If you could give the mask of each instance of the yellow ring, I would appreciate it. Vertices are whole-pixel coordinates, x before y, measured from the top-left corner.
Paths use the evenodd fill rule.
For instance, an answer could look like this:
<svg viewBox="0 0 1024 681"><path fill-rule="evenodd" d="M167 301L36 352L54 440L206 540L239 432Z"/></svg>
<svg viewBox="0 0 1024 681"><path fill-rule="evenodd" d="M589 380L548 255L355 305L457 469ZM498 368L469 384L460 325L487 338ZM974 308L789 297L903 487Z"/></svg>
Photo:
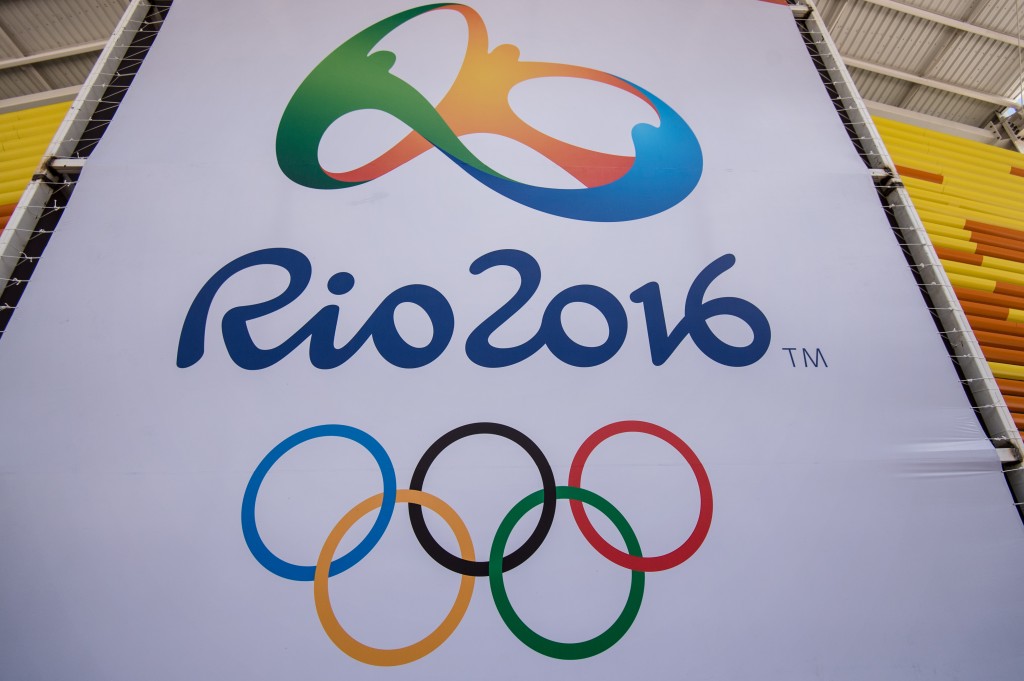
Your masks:
<svg viewBox="0 0 1024 681"><path fill-rule="evenodd" d="M379 666L395 666L409 663L425 656L441 645L454 631L467 611L472 595L475 579L468 575L463 575L455 602L451 610L438 627L419 642L398 649L381 649L365 645L348 634L337 620L329 597L328 583L330 563L337 548L345 534L358 519L381 506L383 495L378 494L361 502L344 515L331 531L317 559L314 576L314 596L317 613L326 634L342 652L363 663ZM414 503L433 510L449 525L457 540L462 558L469 561L476 560L470 534L464 523L452 508L440 499L428 493L414 490L397 490L396 503Z"/></svg>

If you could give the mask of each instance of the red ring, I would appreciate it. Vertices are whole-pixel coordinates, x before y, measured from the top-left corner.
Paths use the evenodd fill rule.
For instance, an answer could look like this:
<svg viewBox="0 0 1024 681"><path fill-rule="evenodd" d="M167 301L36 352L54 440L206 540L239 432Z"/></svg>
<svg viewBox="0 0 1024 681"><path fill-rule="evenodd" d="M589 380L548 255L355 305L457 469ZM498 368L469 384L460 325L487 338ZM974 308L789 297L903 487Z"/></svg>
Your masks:
<svg viewBox="0 0 1024 681"><path fill-rule="evenodd" d="M656 572L676 567L688 559L700 548L710 529L713 507L711 484L705 468L692 450L682 439L663 427L643 421L621 421L604 426L588 437L580 447L571 464L568 481L570 486L582 487L581 483L583 468L589 456L597 446L614 435L629 432L645 433L661 439L677 450L689 464L695 475L700 495L700 508L697 522L690 536L677 548L663 555L651 557L632 556L614 547L601 537L588 518L584 505L577 500L570 500L570 506L574 519L585 538L602 556L622 567L632 570L646 572Z"/></svg>

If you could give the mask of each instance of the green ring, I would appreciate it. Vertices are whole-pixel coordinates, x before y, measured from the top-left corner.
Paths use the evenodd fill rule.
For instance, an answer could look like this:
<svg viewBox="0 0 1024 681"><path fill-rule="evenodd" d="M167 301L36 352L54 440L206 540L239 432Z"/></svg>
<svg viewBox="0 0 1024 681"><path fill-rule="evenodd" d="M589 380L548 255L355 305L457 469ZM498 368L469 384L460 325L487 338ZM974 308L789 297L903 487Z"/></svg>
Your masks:
<svg viewBox="0 0 1024 681"><path fill-rule="evenodd" d="M503 520L496 532L489 556L489 581L496 608L509 630L523 643L535 651L552 658L567 660L585 659L601 653L617 643L629 629L639 613L644 591L645 573L633 570L629 594L622 612L610 627L592 639L575 643L558 642L542 637L527 626L514 610L506 592L502 570L502 562L507 542L515 526L529 510L543 503L543 490L539 490L517 503ZM591 491L575 487L557 486L556 499L576 500L591 506L609 518L623 537L629 554L638 557L642 556L638 539L625 518L609 501Z"/></svg>

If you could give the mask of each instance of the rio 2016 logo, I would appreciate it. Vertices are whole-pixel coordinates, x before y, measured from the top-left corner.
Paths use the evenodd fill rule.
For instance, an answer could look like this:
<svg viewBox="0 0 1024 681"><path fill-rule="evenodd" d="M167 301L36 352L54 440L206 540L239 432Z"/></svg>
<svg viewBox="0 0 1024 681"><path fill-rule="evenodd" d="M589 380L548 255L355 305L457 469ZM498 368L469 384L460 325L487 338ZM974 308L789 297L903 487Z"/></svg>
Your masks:
<svg viewBox="0 0 1024 681"><path fill-rule="evenodd" d="M486 29L478 13L463 5L444 3L410 9L376 23L339 46L311 72L291 98L280 121L277 139L277 161L287 177L304 186L322 189L344 188L370 182L435 146L477 180L505 196L537 210L574 219L606 222L632 220L662 212L682 201L695 187L703 170L700 146L688 125L667 104L639 86L598 70L560 64L519 61L518 49L506 44L489 51ZM286 290L271 299L234 307L224 314L221 325L224 345L235 364L251 371L271 367L307 342L311 365L329 370L344 364L369 341L389 364L408 369L423 367L439 358L449 345L459 320L446 295L426 284L410 284L391 292L343 347L334 345L342 313L339 305L326 305L279 346L259 348L250 332L248 324L294 302L311 281L311 261L296 249L266 248L243 255L221 268L204 284L188 310L179 339L177 365L187 369L203 357L208 318L219 289L237 274L267 265L284 269L290 277ZM496 267L514 268L521 280L518 292L473 329L464 343L467 358L479 367L510 367L546 348L559 360L574 367L593 367L611 360L625 343L628 327L626 308L610 291L592 284L570 285L548 303L536 334L516 347L496 347L490 338L538 292L542 267L528 252L504 248L481 256L469 268L475 276ZM662 366L687 337L710 359L725 366L742 367L756 363L769 348L772 328L760 308L735 295L704 299L710 285L737 262L728 252L702 268L685 296L684 316L673 325L668 322L659 283L650 281L630 293L629 300L643 307L652 363ZM659 127L642 124L633 127L636 158L605 154L580 148L540 133L514 114L507 98L512 87L526 80L551 77L582 78L618 88L648 103L659 116ZM435 9L459 12L470 29L464 63L453 85L436 108L408 83L389 72L396 55L373 49L389 32ZM321 168L317 152L325 131L344 114L366 109L384 111L408 125L413 131L386 153L362 167L340 174ZM586 189L553 189L515 182L482 163L460 140L460 136L478 132L499 133L533 148L575 176ZM572 303L592 307L607 323L608 338L596 347L575 342L562 325L561 312ZM395 323L396 310L403 305L419 307L429 322L432 334L427 346L415 346L404 340ZM752 337L746 345L734 345L719 337L708 322L715 317L735 317L749 328ZM347 295L356 285L350 272L336 272L326 284L334 296Z"/></svg>
<svg viewBox="0 0 1024 681"><path fill-rule="evenodd" d="M250 334L249 323L285 308L302 294L312 279L312 264L304 254L293 249L273 248L247 253L224 266L204 284L188 310L179 339L177 365L187 369L203 357L208 319L218 291L234 277L253 268L274 265L288 273L287 289L269 300L233 307L225 313L220 324L226 350L236 365L252 371L271 367L307 342L310 364L321 369L333 369L349 361L369 340L387 363L406 369L420 368L438 359L452 341L457 317L447 297L434 287L416 283L401 287L387 296L348 342L339 348L334 345L342 310L338 305L326 305L277 347L260 348ZM491 337L523 309L539 289L542 267L530 254L510 248L485 254L473 262L469 271L477 276L495 267L511 267L520 277L520 286L516 293L472 330L463 348L469 361L486 368L508 367L523 362L545 347L559 360L573 367L593 367L611 360L623 346L629 328L623 304L608 290L589 284L572 285L555 295L545 308L535 335L513 348L493 345ZM667 320L660 285L651 281L630 293L629 300L643 306L651 359L655 365L663 365L688 336L702 353L719 364L735 367L748 366L762 358L771 341L771 325L760 309L745 299L727 296L705 300L710 285L735 264L735 257L727 253L706 266L695 278L684 298L684 316L672 327ZM562 325L562 311L571 304L588 305L604 319L609 334L602 344L592 347L575 341ZM431 328L431 340L423 347L405 341L396 324L396 312L400 305L412 305L422 310ZM733 345L718 337L708 320L718 317L732 317L747 325L752 337L746 345ZM355 276L342 270L329 277L326 289L335 296L345 295L355 287Z"/></svg>
<svg viewBox="0 0 1024 681"><path fill-rule="evenodd" d="M351 426L335 424L318 425L291 435L271 450L256 467L244 492L241 511L242 534L253 557L269 572L289 580L313 582L315 609L326 634L341 651L361 662L382 667L407 664L430 654L454 632L470 605L476 577L487 577L496 609L507 628L521 642L538 653L555 659L576 660L596 656L616 644L628 631L641 610L646 574L676 568L696 553L709 532L713 511L711 484L704 466L689 446L674 433L658 425L642 421L622 421L605 425L586 438L571 461L567 485L556 485L551 466L541 449L525 434L507 425L483 422L464 425L446 433L429 446L416 465L407 489L397 489L395 467L383 446L369 434ZM419 544L435 562L462 577L453 607L434 630L420 641L405 647L388 649L367 646L348 633L339 621L328 590L328 579L355 566L377 546L390 522L397 503L409 504L409 519ZM375 460L382 476L383 492L364 499L344 515L331 530L314 565L296 565L280 558L265 545L256 524L256 500L261 487L271 468L290 451L306 441L329 437L346 439L361 445ZM559 498L568 501L575 522L588 543L607 560L632 572L628 596L623 610L607 629L591 639L577 642L554 641L534 631L518 616L505 588L504 574L522 565L538 550L550 530ZM604 497L582 487L583 469L594 449L609 439L624 433L640 433L660 439L681 455L694 474L699 494L699 513L692 531L675 549L658 556L644 556L636 534L622 513ZM473 542L463 520L445 501L423 490L429 470L437 458L452 444L474 435L491 435L511 440L527 453L540 473L541 488L515 504L500 523L485 560L476 560ZM449 526L456 539L460 556L450 553L437 542L424 520L423 506L434 512ZM368 534L348 552L333 558L344 537L358 520L379 508ZM584 505L603 514L620 534L627 551L618 549L601 536L591 522ZM506 554L507 543L517 524L538 505L541 509L536 527L519 547Z"/></svg>
<svg viewBox="0 0 1024 681"><path fill-rule="evenodd" d="M475 179L505 197L539 211L571 219L599 222L629 221L651 216L675 206L691 193L700 179L703 164L700 146L691 128L668 104L635 83L595 69L556 63L520 61L518 47L502 44L490 52L485 24L477 12L465 5L441 3L405 10L366 28L329 54L303 81L287 105L278 128L276 147L279 167L290 180L313 189L349 188L374 180L435 147ZM512 88L523 81L554 77L584 79L619 89L646 103L659 117L658 127L640 123L632 129L635 157L602 153L572 145L536 130L515 114L507 99ZM464 18L470 30L466 54L456 80L436 108L411 85L390 72L396 58L393 53L373 50L394 29L424 14L439 10L453 10ZM360 110L380 110L407 124L412 131L396 145L366 165L346 172L330 172L319 165L318 150L325 131L342 116ZM472 133L491 133L513 139L535 150L577 179L585 188L571 189L540 187L514 181L482 162L459 138Z"/></svg>

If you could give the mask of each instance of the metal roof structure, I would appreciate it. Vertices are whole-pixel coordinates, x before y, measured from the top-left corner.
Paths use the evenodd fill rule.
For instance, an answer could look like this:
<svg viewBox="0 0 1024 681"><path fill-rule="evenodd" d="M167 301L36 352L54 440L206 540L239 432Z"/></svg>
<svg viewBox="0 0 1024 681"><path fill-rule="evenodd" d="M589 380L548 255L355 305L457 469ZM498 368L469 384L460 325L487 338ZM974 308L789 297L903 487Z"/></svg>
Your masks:
<svg viewBox="0 0 1024 681"><path fill-rule="evenodd" d="M88 75L99 54L128 5L130 0L4 0L0 5L0 112L73 99Z"/></svg>
<svg viewBox="0 0 1024 681"><path fill-rule="evenodd" d="M1024 24L1024 2L1020 0L817 0L816 4L859 90L872 112L992 144L1011 137L1001 123L1006 109L1019 109L1024 77L1022 68L1021 31Z"/></svg>
<svg viewBox="0 0 1024 681"><path fill-rule="evenodd" d="M874 113L985 142L1024 149L1024 133L1013 139L1021 115L1006 121L1005 110L1018 107L1024 79L1021 33L1024 22L1024 0L807 0L825 22L862 95ZM0 112L73 98L130 0L4 0L0 5ZM790 0L792 5L801 5L803 0Z"/></svg>

